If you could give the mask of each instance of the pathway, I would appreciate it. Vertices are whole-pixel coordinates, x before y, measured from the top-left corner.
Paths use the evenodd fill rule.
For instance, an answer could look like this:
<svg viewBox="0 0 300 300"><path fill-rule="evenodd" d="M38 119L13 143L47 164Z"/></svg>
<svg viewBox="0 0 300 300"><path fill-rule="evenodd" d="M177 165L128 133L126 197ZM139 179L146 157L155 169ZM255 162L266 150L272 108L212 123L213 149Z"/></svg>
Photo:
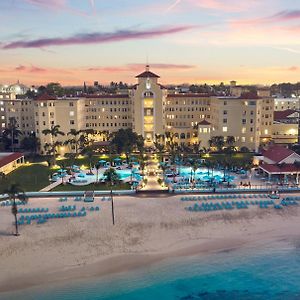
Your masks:
<svg viewBox="0 0 300 300"><path fill-rule="evenodd" d="M159 175L160 171L159 166L157 159L156 161L152 155L151 158L146 166L144 171L146 175L145 177L147 180L147 184L140 190L147 191L151 190L155 191L162 190L160 191L166 190L169 188L164 186L162 186L158 183L158 179L161 178L161 179L163 178Z"/></svg>
<svg viewBox="0 0 300 300"><path fill-rule="evenodd" d="M60 179L56 181L47 186L40 190L40 192L46 192L50 191L54 188L60 185L61 183L62 185L62 180ZM68 179L72 176L70 175L67 176L63 178L63 182L68 182Z"/></svg>

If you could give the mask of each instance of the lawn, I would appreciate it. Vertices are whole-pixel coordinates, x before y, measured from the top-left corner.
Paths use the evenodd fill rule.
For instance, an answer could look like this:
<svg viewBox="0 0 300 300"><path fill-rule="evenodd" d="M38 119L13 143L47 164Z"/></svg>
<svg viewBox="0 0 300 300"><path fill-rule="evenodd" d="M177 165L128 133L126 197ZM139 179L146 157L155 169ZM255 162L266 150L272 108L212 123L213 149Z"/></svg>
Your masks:
<svg viewBox="0 0 300 300"><path fill-rule="evenodd" d="M38 164L34 164L26 166L28 165L19 167L18 169L12 172L7 175L5 180L0 180L0 193L3 193L9 182L13 182L18 183L26 191L38 191L49 184L49 175L51 172L47 166Z"/></svg>
<svg viewBox="0 0 300 300"><path fill-rule="evenodd" d="M110 190L110 186L108 185L99 183L99 184L96 185L92 184L84 186L75 186L70 184L62 185L62 184L58 186L51 190L52 191L79 191L98 190ZM130 190L131 188L131 186L127 183L120 183L122 184L115 185L113 186L113 190Z"/></svg>

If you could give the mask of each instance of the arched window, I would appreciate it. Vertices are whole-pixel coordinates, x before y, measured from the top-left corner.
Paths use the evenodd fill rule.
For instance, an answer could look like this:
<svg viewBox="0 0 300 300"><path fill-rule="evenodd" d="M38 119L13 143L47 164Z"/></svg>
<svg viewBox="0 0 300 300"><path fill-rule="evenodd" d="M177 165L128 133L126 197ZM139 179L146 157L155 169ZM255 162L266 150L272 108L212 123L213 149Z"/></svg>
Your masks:
<svg viewBox="0 0 300 300"><path fill-rule="evenodd" d="M153 98L154 97L154 93L150 91L146 91L145 93L144 91L143 97L146 98Z"/></svg>

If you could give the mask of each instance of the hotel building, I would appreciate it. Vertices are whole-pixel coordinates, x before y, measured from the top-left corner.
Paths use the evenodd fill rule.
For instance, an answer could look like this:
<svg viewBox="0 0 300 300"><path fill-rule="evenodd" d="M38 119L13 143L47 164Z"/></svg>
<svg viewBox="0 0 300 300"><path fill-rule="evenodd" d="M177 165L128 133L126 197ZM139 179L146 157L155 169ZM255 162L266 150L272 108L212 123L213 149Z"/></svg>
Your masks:
<svg viewBox="0 0 300 300"><path fill-rule="evenodd" d="M111 133L122 128L131 128L137 133L145 137L145 146L152 146L156 135L164 135L167 131L174 135L175 142L189 144L199 143L201 147L208 148L211 137L216 136L234 136L237 148L246 147L252 150L258 150L259 145L268 141L272 138L272 132L274 105L274 100L265 88L254 95L244 93L244 90L239 87L232 86L232 97L222 97L206 94L171 94L164 86L159 83L159 76L149 70L147 65L145 71L136 76L137 84L125 94L93 95L88 95L76 98L65 98L59 99L44 95L35 100L29 99L24 100L8 99L3 99L5 109L5 121L7 126L10 117L15 117L20 129L24 130L26 135L34 132L43 145L50 142L50 136L43 135L42 131L49 128L53 125L60 125L60 130L65 132L66 136L59 136L58 140L63 142L68 139L67 133L72 129L81 130L93 129L99 132L107 131ZM45 151L42 146L41 152Z"/></svg>

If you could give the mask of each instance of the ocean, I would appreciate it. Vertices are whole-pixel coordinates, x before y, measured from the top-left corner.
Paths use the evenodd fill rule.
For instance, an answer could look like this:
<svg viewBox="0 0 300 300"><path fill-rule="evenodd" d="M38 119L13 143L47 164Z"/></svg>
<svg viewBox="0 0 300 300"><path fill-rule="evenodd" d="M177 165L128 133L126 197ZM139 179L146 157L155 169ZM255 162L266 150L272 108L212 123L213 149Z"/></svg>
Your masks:
<svg viewBox="0 0 300 300"><path fill-rule="evenodd" d="M70 282L63 282L49 286L41 286L15 292L5 293L0 293L0 300L30 299L57 300L134 300L162 299L166 300L219 299L225 300L244 299L295 300L300 298L300 243L296 241L278 241L264 245L228 251L223 251L211 254L167 259L162 262L138 269L133 271L125 272L104 277L84 279Z"/></svg>

